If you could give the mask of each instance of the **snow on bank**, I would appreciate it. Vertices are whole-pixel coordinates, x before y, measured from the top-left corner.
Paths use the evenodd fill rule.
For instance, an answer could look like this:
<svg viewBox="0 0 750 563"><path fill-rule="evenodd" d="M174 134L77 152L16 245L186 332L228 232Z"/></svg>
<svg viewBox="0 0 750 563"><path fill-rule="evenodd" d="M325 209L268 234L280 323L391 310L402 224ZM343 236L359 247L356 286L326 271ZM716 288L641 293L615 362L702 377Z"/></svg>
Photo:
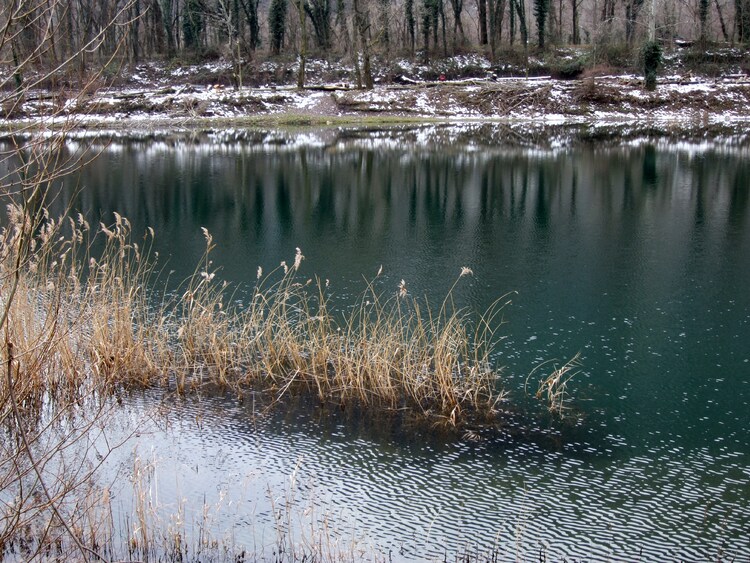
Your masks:
<svg viewBox="0 0 750 563"><path fill-rule="evenodd" d="M373 90L356 90L343 83L324 84L301 90L288 86L270 86L234 89L218 85L201 86L190 84L160 86L146 81L141 72L130 77L140 86L100 91L92 95L66 98L55 92L35 92L28 96L8 124L54 126L66 121L84 127L116 125L138 127L155 123L167 126L179 126L221 120L224 124L228 121L268 117L297 116L323 121L327 118L348 118L352 120L384 116L408 119L436 119L446 121L492 120L499 121L530 121L550 124L615 122L684 123L688 122L721 123L750 121L750 79L742 75L714 80L701 80L676 75L664 78L655 92L644 91L639 77L624 75L565 81L542 77L533 78L469 79L376 86ZM174 69L180 75L187 71Z"/></svg>

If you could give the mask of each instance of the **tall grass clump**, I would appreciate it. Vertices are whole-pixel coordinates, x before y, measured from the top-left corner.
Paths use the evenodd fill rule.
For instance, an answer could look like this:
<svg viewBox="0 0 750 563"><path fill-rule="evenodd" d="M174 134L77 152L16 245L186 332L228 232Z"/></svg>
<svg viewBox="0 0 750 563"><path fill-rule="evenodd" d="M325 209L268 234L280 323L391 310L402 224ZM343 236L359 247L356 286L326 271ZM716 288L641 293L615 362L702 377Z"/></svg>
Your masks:
<svg viewBox="0 0 750 563"><path fill-rule="evenodd" d="M129 344L123 337L117 343L118 352L108 345L106 358L98 349L96 327L102 322L112 330L119 323L128 307L117 288L129 287L128 283L101 288L107 277L92 263L84 266L89 249L87 238L88 224L79 216L78 220L52 218L41 208L34 209L29 198L19 204L9 203L7 220L0 232L0 301L2 314L0 404L0 557L13 552L26 561L42 557L72 558L71 546L78 560L98 559L98 547L108 540L101 499L104 492L95 488L93 477L116 443L103 437L111 405L101 391L106 378L99 363L109 362L115 368L114 359L145 342L130 318ZM99 258L108 268L135 271L140 259L127 253L135 247L110 246ZM121 241L126 237L122 224L119 228ZM128 303L138 303L135 294Z"/></svg>
<svg viewBox="0 0 750 563"><path fill-rule="evenodd" d="M18 238L30 230L24 212L12 203L8 208L8 223L0 232L0 296L8 306L5 340L13 346L15 368L24 374L16 378L15 391L23 404L35 404L47 399L76 397L100 387L139 382L146 385L162 372L169 355L160 338L154 338L160 328L158 316L148 302L148 286L154 265L141 251L142 245L148 247L153 237L147 234L140 244L131 239L129 222L118 215L112 226L100 225L96 239L101 250L94 256L90 227L83 217L55 219L45 213L29 242L27 256L20 256ZM11 284L14 289L14 299L8 299ZM20 263L21 267L16 274L11 275ZM9 361L7 349L4 360Z"/></svg>
<svg viewBox="0 0 750 563"><path fill-rule="evenodd" d="M151 250L155 233L150 229L136 241L127 219L115 214L113 224L100 224L95 233L83 217L54 219L45 213L31 243L27 263L18 276L17 296L10 305L8 339L17 350L14 362L29 376L19 377L24 387L16 390L34 404L57 396L74 397L94 389L103 396L123 389L164 385L183 392L209 385L229 389L241 395L251 388L273 392L276 398L301 391L314 394L320 400L387 409L409 409L456 424L466 416L492 416L503 394L499 387L499 373L492 365L494 330L505 300L499 300L482 316L456 307L453 296L456 285L472 271L464 267L438 308L409 294L405 282L385 290L380 271L366 286L354 308L332 312L329 282L300 276L304 257L299 248L291 261L264 275L261 269L250 299L242 308L236 305L226 282L219 281L210 256L216 244L205 229L206 252L194 272L175 292L167 293L158 279L157 257ZM14 248L24 214L12 205L0 241L0 272L9 270L17 258Z"/></svg>
<svg viewBox="0 0 750 563"><path fill-rule="evenodd" d="M454 425L467 409L477 413L492 413L503 394L498 389L498 373L491 367L490 358L493 341L492 321L502 307L498 301L485 315L472 319L469 312L455 308L453 291L460 278L472 273L464 267L437 311L409 295L403 279L394 293L378 293L372 281L352 313L343 320L343 327L336 327L336 346L330 355L332 367L330 380L332 394L355 398L358 402L383 404L390 408L413 407L421 412L445 417Z"/></svg>
<svg viewBox="0 0 750 563"><path fill-rule="evenodd" d="M214 242L206 232L207 252L202 268L189 281L177 307L178 357L182 359L180 386L198 376L210 382L235 388L240 393L251 384L275 391L277 397L303 389L314 394L322 401L335 401L389 409L413 409L423 414L439 416L454 424L465 415L492 414L503 394L499 389L498 373L490 363L494 340L493 325L503 305L500 299L485 315L475 317L455 307L451 289L437 312L408 294L404 281L390 292L377 290L375 284L380 275L366 283L366 289L353 308L347 311L331 311L331 294L328 281L299 277L303 255L298 248L290 266L283 262L265 277L261 269L250 302L241 310L226 305L225 284L215 282L208 255ZM465 268L458 278L472 273Z"/></svg>
<svg viewBox="0 0 750 563"><path fill-rule="evenodd" d="M411 296L404 281L391 287L377 272L352 308L335 308L329 281L302 277L302 250L267 274L260 269L248 303L239 306L226 282L221 282L211 258L216 243L205 229L206 252L192 275L172 292L160 278L157 254L152 251L155 235L151 229L136 238L127 219L115 213L112 222L92 227L82 215L54 218L26 197L20 204L10 202L0 236L0 338L0 555L20 553L24 559L50 557L100 560L113 541L108 489L93 486L95 474L115 445L106 436L107 423L120 395L127 390L160 387L186 393L196 389L224 389L239 395L260 390L279 402L289 395L308 394L323 402L362 406L372 410L408 411L454 427L470 419L493 416L502 397L498 371L492 365L495 329L506 300L500 299L482 316L456 306L453 295L456 285L473 272L464 267L438 307ZM147 526L128 531L131 556L149 554L154 542ZM137 509L136 517L148 525L147 504Z"/></svg>

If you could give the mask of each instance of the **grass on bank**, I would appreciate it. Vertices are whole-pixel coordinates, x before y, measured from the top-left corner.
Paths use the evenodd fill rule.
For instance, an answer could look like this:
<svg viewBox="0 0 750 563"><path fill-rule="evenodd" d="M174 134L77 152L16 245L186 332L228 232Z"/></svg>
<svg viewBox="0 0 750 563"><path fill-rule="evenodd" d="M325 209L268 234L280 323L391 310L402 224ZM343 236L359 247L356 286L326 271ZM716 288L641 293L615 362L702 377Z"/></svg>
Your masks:
<svg viewBox="0 0 750 563"><path fill-rule="evenodd" d="M112 390L173 385L180 393L213 384L241 395L251 389L269 390L279 398L288 393L312 392L323 402L333 401L386 409L410 409L455 425L467 417L491 416L502 399L498 371L490 365L496 319L506 301L498 300L484 315L474 316L455 307L451 289L438 308L410 297L405 282L391 292L376 289L376 278L370 281L355 307L348 311L332 311L328 282L301 277L302 252L266 275L259 269L257 283L248 304L240 308L231 304L230 288L218 281L211 257L215 242L205 229L206 251L194 274L173 294L156 297L159 285L152 229L135 241L128 220L116 214L113 225L100 225L94 234L84 217L56 219L47 216L36 231L18 278L18 289L11 303L2 362L12 361L16 373L14 390L24 408L34 413L49 399L74 397L84 389ZM7 225L0 234L0 298L6 299L18 255L24 213L11 205ZM7 400L8 383L0 383L0 399ZM455 282L472 272L465 267Z"/></svg>

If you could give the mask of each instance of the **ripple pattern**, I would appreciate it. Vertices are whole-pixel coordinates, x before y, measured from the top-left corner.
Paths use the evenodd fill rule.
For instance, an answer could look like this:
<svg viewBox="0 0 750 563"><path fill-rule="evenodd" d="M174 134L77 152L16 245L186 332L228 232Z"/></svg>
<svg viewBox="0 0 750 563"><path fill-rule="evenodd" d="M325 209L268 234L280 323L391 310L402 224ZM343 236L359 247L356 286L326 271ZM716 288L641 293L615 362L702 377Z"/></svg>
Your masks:
<svg viewBox="0 0 750 563"><path fill-rule="evenodd" d="M545 555L550 560L673 560L698 561L734 556L738 562L750 556L750 539L746 531L750 516L750 491L747 452L731 451L716 456L704 448L690 451L667 444L644 455L634 455L624 446L609 454L586 444L568 444L568 451L549 441L521 433L489 436L478 442L436 438L423 432L398 436L398 430L367 425L337 413L308 411L259 415L226 400L208 399L182 406L169 415L169 426L143 434L138 449L147 448L155 460L162 499L186 499L186 506L223 505L214 522L216 533L229 528L238 544L272 546L280 512L285 523L299 535L325 522L340 538L357 538L395 560L435 560L461 553L499 553L500 557Z"/></svg>

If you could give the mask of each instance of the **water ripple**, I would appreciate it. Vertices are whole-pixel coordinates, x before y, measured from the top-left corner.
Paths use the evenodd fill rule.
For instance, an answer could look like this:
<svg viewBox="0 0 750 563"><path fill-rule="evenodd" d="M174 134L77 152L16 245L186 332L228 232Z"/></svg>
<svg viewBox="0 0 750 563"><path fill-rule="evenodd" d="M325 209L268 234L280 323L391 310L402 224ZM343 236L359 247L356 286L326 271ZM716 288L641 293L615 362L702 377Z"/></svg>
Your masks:
<svg viewBox="0 0 750 563"><path fill-rule="evenodd" d="M584 455L561 454L555 441L536 440L527 429L497 439L488 434L479 443L406 434L374 425L376 432L330 412L323 416L303 410L296 417L284 412L250 418L245 408L217 398L180 406L169 414L170 426L144 434L139 450L148 447L157 462L163 498L175 495L202 503L208 490L208 502L231 504L235 508L217 520L216 526L232 524L237 542L254 545L274 529L273 508L318 515L343 536L369 537L368 541L398 559L426 559L473 549L486 553L496 549L506 554L544 552L548 558L672 559L701 560L723 553L742 557L750 553L745 527L750 518L747 453L731 450L715 455L704 448L693 450L673 446L668 439L647 454L628 454L628 448L612 449L605 458L580 443L572 449ZM147 402L130 406L141 410ZM289 476L296 475L293 488Z"/></svg>

